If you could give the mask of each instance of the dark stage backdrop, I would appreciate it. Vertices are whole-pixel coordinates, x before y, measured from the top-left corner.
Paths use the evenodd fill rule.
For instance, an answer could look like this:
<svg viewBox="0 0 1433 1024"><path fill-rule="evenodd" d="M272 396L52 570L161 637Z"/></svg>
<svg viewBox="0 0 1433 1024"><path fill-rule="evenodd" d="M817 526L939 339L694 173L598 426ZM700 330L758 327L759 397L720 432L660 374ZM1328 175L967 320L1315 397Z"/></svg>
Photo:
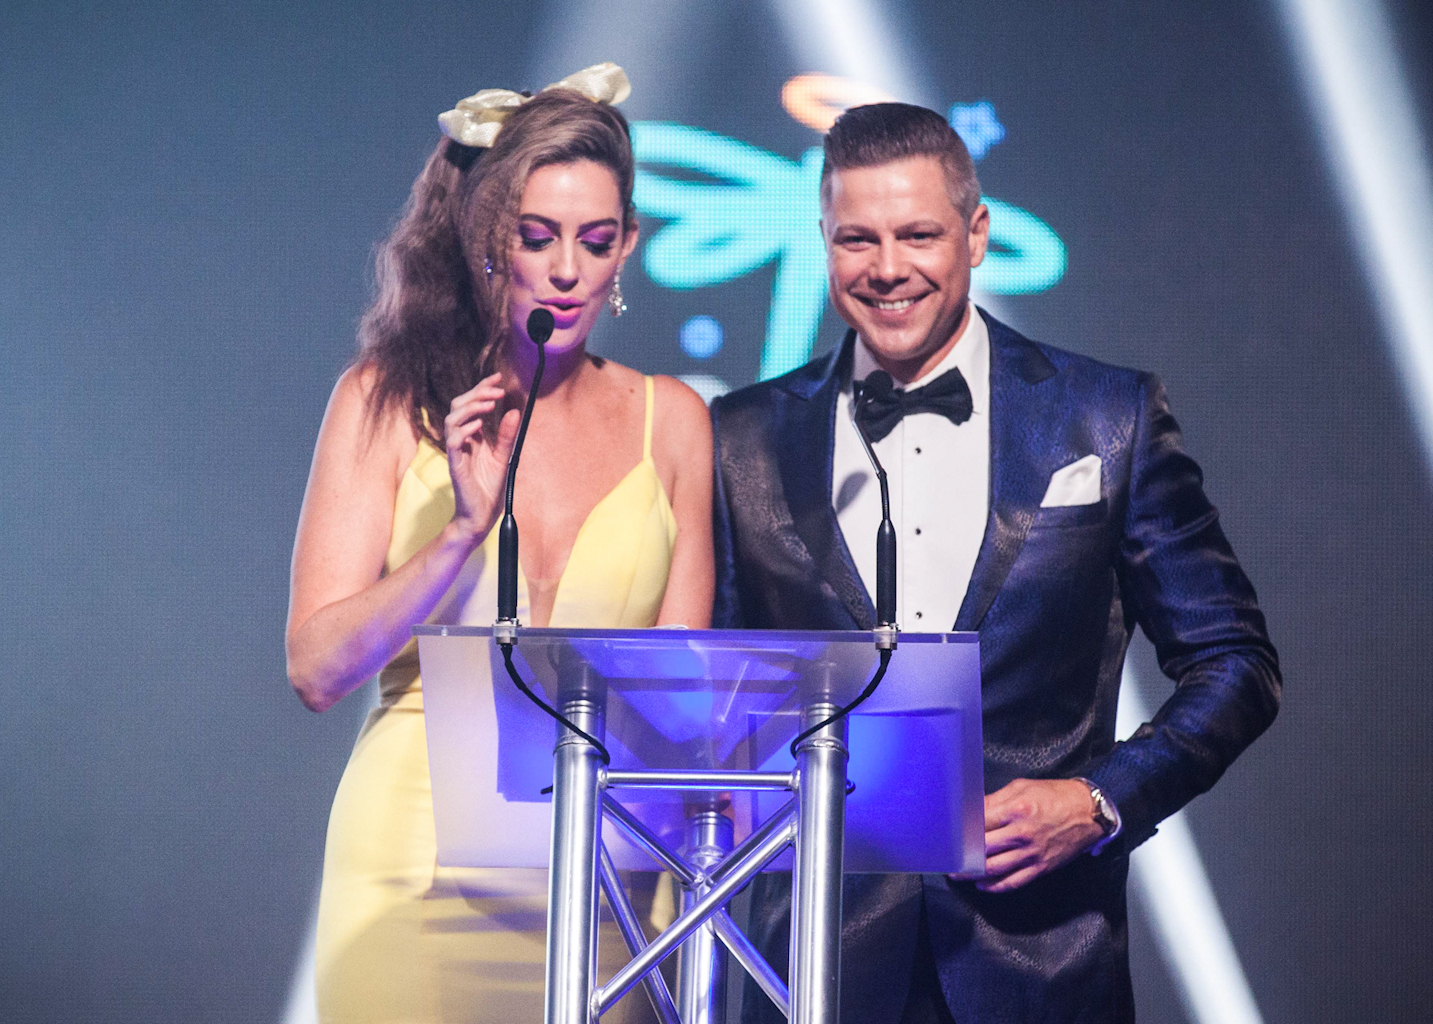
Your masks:
<svg viewBox="0 0 1433 1024"><path fill-rule="evenodd" d="M282 642L290 545L317 426L366 299L371 246L389 227L436 136L435 115L482 86L538 87L599 59L625 64L636 88L624 110L638 125L644 248L624 279L631 313L601 326L593 347L644 370L685 375L708 393L790 367L836 340L841 326L824 304L814 214L812 97L841 83L789 80L815 72L940 108L968 135L995 215L998 252L976 281L988 308L1034 338L1162 375L1229 534L1260 593L1288 680L1279 722L1186 817L1251 989L1269 1024L1424 1020L1433 1001L1429 881L1433 700L1433 490L1412 414L1320 147L1273 3L1025 5L944 1L855 4L887 28L843 61L807 2L81 4L8 0L0 15L0 551L6 592L0 604L0 1019L20 1021L272 1021L283 1015L317 889L327 810L368 696L359 692L322 717L304 712L285 682ZM1135 909L1133 952L1142 1018L1191 1021L1143 911ZM1429 22L1412 0L1392 8L1427 124ZM1148 704L1168 691L1142 641L1132 656Z"/></svg>

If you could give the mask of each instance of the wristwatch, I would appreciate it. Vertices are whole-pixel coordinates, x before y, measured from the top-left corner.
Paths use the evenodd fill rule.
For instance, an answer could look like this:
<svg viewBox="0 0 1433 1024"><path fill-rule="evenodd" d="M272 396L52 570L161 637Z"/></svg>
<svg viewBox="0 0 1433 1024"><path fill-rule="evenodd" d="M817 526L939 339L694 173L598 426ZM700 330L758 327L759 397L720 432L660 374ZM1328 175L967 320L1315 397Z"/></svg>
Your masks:
<svg viewBox="0 0 1433 1024"><path fill-rule="evenodd" d="M1103 836L1090 850L1091 855L1097 855L1121 832L1122 822L1117 808L1094 782L1084 777L1076 777L1076 781L1084 783L1089 789L1093 805L1093 815L1095 822L1102 828Z"/></svg>

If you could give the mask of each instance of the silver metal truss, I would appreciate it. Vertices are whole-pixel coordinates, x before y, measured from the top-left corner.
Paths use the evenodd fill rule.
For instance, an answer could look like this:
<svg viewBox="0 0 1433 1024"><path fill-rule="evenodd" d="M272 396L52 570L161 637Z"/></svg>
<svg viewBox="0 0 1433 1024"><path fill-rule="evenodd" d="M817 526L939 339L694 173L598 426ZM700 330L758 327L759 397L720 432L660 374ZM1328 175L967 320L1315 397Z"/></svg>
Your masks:
<svg viewBox="0 0 1433 1024"><path fill-rule="evenodd" d="M786 1017L790 1018L790 999L787 986L751 941L732 919L724 908L711 918L711 923L721 941Z"/></svg>
<svg viewBox="0 0 1433 1024"><path fill-rule="evenodd" d="M795 838L795 823L789 819L784 827L772 833L763 844L752 851L747 861L730 872L687 909L659 936L593 995L595 1015L600 1015L627 992L648 971L654 968L717 911L721 909L768 863L783 851Z"/></svg>
<svg viewBox="0 0 1433 1024"><path fill-rule="evenodd" d="M608 769L603 772L603 784L607 787L652 788L675 790L711 791L714 787L723 790L783 790L792 788L792 775L787 772L670 770L618 770Z"/></svg>
<svg viewBox="0 0 1433 1024"><path fill-rule="evenodd" d="M603 892L613 913L630 954L635 958L646 948L646 941L636 914L617 873L615 866L604 844L599 842L599 868ZM682 1024L682 1018L679 1014L665 979L659 971L650 971L642 979L662 1024Z"/></svg>
<svg viewBox="0 0 1433 1024"><path fill-rule="evenodd" d="M548 1024L590 1024L590 996L595 978L597 903L597 841L600 833L599 780L601 765L597 749L574 733L561 726L554 756L553 820L547 920L545 1018ZM601 740L605 731L601 696L584 693L562 703L562 713L580 728Z"/></svg>
<svg viewBox="0 0 1433 1024"><path fill-rule="evenodd" d="M546 1024L591 1024L641 981L663 1024L723 1024L727 951L794 1024L838 1024L841 891L847 766L846 725L843 718L805 739L798 748L794 772L617 770L602 767L595 747L562 726L555 752L552 848L548 912ZM768 864L794 844L790 989L728 914L726 904ZM667 929L648 942L599 834L604 816L676 878L683 888L681 913ZM691 792L683 848L674 851L607 792L619 788L655 788ZM750 790L791 790L794 796L732 850L732 822L714 801L715 793ZM603 985L596 979L597 894L599 882L633 959ZM561 702L562 714L599 741L605 738L601 691L584 688ZM676 998L657 967L680 948ZM823 702L803 709L803 730L826 719L836 708Z"/></svg>
<svg viewBox="0 0 1433 1024"><path fill-rule="evenodd" d="M678 973L679 1008L683 1024L724 1024L726 999L726 958L714 928L714 918L725 911L721 910L704 924L680 947ZM733 823L714 800L703 804L687 805L686 836L683 852L687 860L704 874L720 862L733 846ZM684 889L682 901L683 910L690 910L711 887L704 882Z"/></svg>
<svg viewBox="0 0 1433 1024"><path fill-rule="evenodd" d="M843 717L805 739L797 748L798 808L792 888L792 934L790 952L791 1024L835 1024L838 1018L842 883L847 760L846 721ZM839 710L834 704L808 706L803 715L803 731L824 720Z"/></svg>

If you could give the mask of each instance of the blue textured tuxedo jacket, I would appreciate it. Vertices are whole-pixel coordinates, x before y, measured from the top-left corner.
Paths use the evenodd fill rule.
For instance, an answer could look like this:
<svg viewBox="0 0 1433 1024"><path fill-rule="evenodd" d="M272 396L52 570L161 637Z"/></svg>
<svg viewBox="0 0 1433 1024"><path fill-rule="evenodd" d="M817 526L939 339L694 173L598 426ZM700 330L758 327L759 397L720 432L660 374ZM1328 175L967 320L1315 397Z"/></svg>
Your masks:
<svg viewBox="0 0 1433 1024"><path fill-rule="evenodd" d="M1157 823L1209 787L1276 715L1282 680L1253 588L1234 557L1156 378L1032 342L986 314L991 344L990 495L983 543L954 628L980 633L986 792L1017 778L1089 777L1115 801L1124 821L1123 835L1098 857L1084 856L1012 894L987 894L939 876L849 876L844 896L842 1021L897 1021L906 995L923 904L946 999L957 1022L1132 1021L1124 889L1129 849L1153 834ZM852 336L837 351L786 375L715 400L716 626L746 628L869 629L875 613L831 507L832 456L838 391L849 374ZM1127 643L1136 624L1147 634L1176 689L1150 722L1124 743L1114 742L1117 695ZM789 930L788 877L770 875L757 886L753 930L774 964L784 967ZM1091 453L1101 458L1101 500L1092 506L1039 507L1052 473ZM744 1002L747 1022L780 1018L758 993Z"/></svg>

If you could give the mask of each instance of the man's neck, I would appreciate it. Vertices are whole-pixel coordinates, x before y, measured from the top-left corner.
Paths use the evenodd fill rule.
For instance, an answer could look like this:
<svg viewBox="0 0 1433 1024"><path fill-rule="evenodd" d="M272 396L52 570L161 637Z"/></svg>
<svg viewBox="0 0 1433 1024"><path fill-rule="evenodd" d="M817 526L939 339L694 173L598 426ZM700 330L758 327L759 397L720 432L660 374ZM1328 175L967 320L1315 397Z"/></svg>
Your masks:
<svg viewBox="0 0 1433 1024"><path fill-rule="evenodd" d="M959 322L946 341L933 353L906 360L892 360L879 353L862 339L862 344L878 366L889 374L895 382L903 386L926 376L944 360L964 335L970 323L972 314L972 305L967 299Z"/></svg>

